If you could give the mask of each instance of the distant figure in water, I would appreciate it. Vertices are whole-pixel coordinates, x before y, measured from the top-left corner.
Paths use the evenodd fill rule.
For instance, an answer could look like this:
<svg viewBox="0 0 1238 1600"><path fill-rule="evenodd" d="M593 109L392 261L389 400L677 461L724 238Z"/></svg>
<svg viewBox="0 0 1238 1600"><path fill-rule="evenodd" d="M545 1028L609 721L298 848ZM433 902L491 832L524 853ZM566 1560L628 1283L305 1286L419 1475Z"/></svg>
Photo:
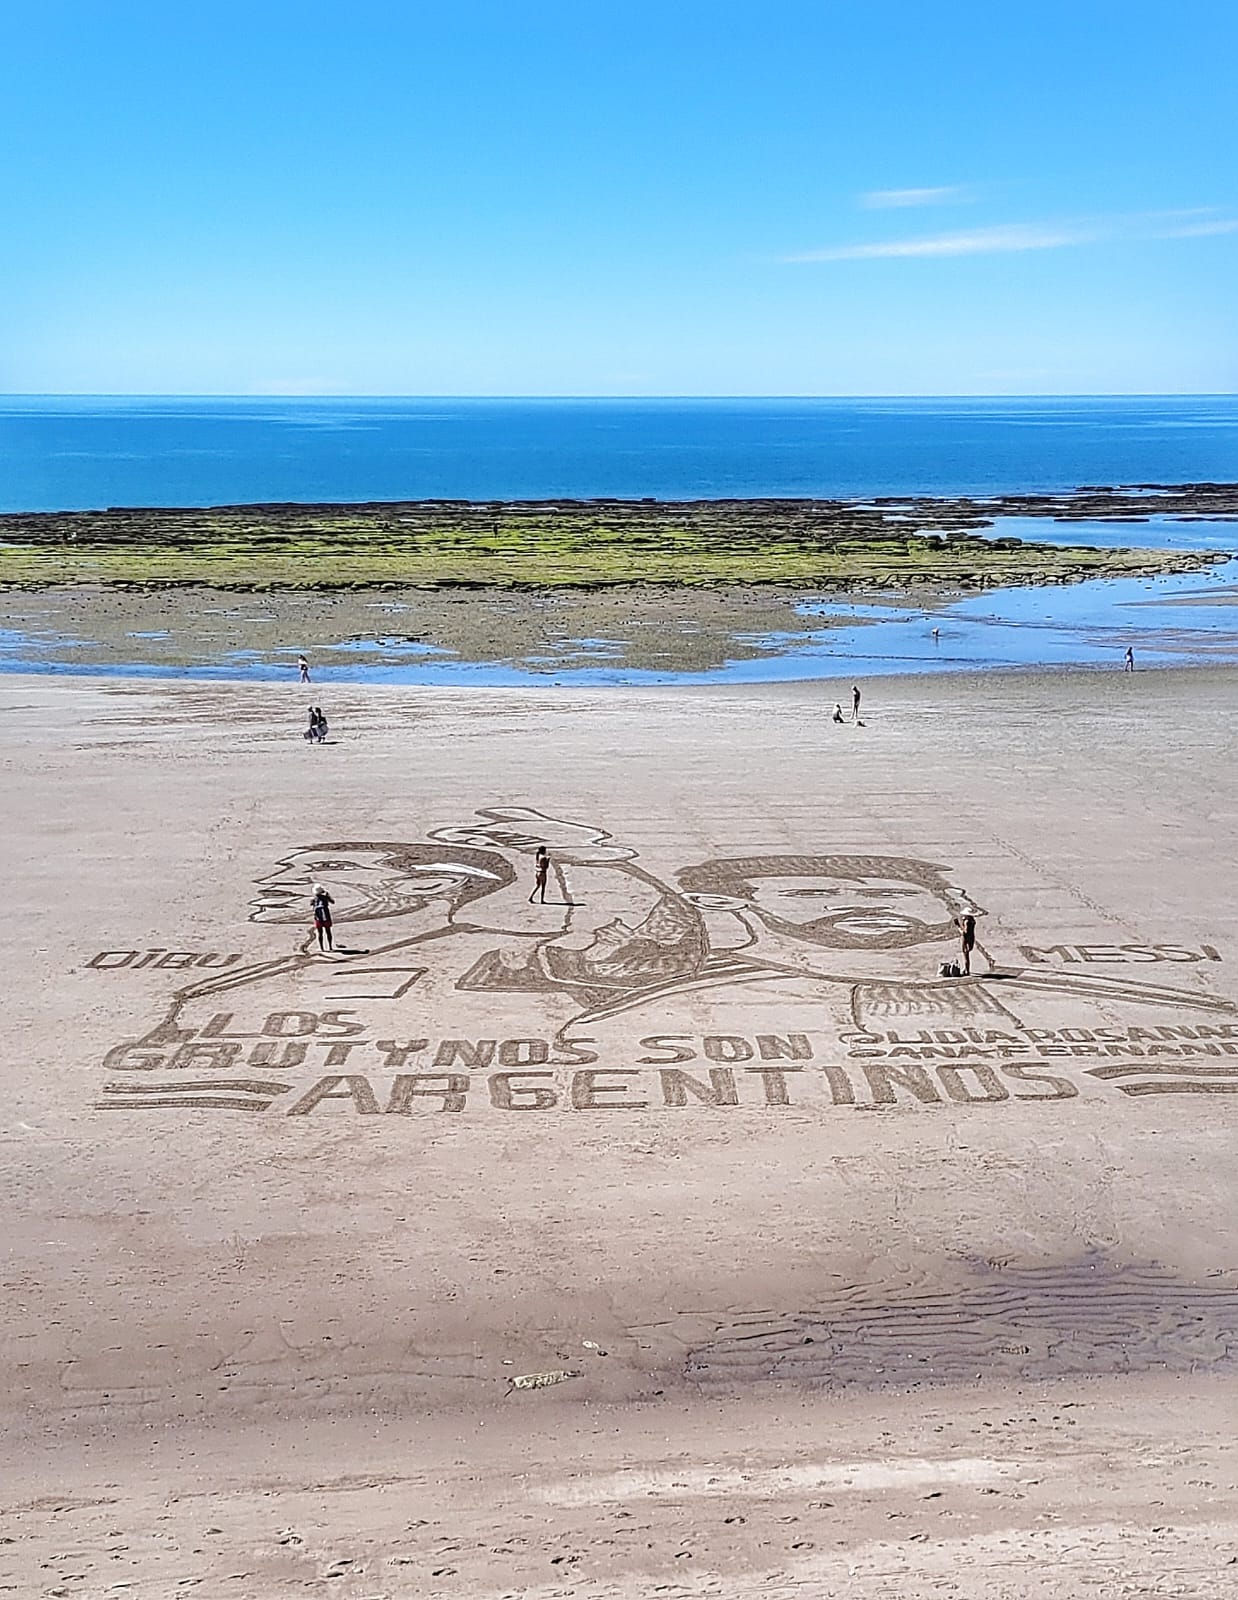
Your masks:
<svg viewBox="0 0 1238 1600"><path fill-rule="evenodd" d="M963 976L970 975L971 954L975 946L975 934L976 920L973 914L968 913L958 916L955 920L961 935L961 967Z"/></svg>
<svg viewBox="0 0 1238 1600"><path fill-rule="evenodd" d="M334 900L322 884L314 884L312 902L315 929L320 952L333 949L331 906Z"/></svg>
<svg viewBox="0 0 1238 1600"><path fill-rule="evenodd" d="M832 721L836 724L841 724L845 721L842 709L841 703L836 703L832 715Z"/></svg>
<svg viewBox="0 0 1238 1600"><path fill-rule="evenodd" d="M931 631L931 635L936 643L940 638L940 627L934 627Z"/></svg>
<svg viewBox="0 0 1238 1600"><path fill-rule="evenodd" d="M852 711L851 720L858 722L861 700L861 692L858 685L853 685L852 694Z"/></svg>
<svg viewBox="0 0 1238 1600"><path fill-rule="evenodd" d="M304 655L299 655L298 660L299 676L301 684L307 684L311 681L309 663Z"/></svg>
<svg viewBox="0 0 1238 1600"><path fill-rule="evenodd" d="M1135 668L1134 664L1133 647L1128 645L1124 658L1124 671L1134 672Z"/></svg>
<svg viewBox="0 0 1238 1600"><path fill-rule="evenodd" d="M540 897L540 903L545 903L550 860L548 852L545 846L539 846L536 853L534 865L535 882L533 891L529 897L529 903L533 903L535 897Z"/></svg>

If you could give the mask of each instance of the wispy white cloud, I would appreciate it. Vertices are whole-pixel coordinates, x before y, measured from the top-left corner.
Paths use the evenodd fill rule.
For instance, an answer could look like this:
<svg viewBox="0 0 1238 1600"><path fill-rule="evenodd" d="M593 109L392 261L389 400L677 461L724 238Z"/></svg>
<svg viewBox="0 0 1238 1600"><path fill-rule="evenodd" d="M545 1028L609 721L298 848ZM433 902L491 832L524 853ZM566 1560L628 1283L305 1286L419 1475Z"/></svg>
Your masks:
<svg viewBox="0 0 1238 1600"><path fill-rule="evenodd" d="M906 208L968 202L975 198L973 191L963 186L939 186L871 191L860 196L859 205L869 209Z"/></svg>
<svg viewBox="0 0 1238 1600"><path fill-rule="evenodd" d="M1202 237L1227 234L1238 232L1238 219L1218 219L1216 220L1178 226L1155 235L1155 237L1168 239Z"/></svg>
<svg viewBox="0 0 1238 1600"><path fill-rule="evenodd" d="M1194 208L1045 223L1012 223L903 239L855 243L796 253L779 258L785 264L793 264L900 258L944 258L1057 249L1122 239L1171 239L1201 237L1238 232L1238 219L1216 216L1217 207Z"/></svg>
<svg viewBox="0 0 1238 1600"><path fill-rule="evenodd" d="M1008 224L985 228L898 240L853 244L800 253L782 258L786 263L801 263L908 257L948 257L1057 248L1089 242L1099 236L1094 227L1055 227L1032 224Z"/></svg>

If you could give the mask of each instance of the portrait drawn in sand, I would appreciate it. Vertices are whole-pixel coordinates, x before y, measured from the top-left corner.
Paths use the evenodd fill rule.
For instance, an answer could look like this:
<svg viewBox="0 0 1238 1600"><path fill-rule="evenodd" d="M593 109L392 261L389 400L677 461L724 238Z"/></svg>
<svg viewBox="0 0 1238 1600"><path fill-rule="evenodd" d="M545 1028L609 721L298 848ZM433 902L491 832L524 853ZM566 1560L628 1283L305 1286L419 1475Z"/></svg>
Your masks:
<svg viewBox="0 0 1238 1600"><path fill-rule="evenodd" d="M508 996L485 1012L514 1018L509 1031L543 1033L564 1047L622 1017L630 1034L685 1031L725 1010L734 1018L747 1006L781 1006L790 1026L844 1036L895 1029L1114 1026L1180 1021L1186 1013L1238 1014L1235 1002L1206 992L1042 967L996 965L976 939L990 971L941 978L940 966L960 950L959 918L985 914L939 865L887 854L802 853L717 856L659 878L638 864L636 854L595 824L555 818L525 806L479 809L472 824L430 830L422 842L341 842L298 848L259 881L249 920L259 925L306 927L302 948L267 961L218 970L176 990L162 1019L142 1037L117 1045L104 1061L111 1070L182 1067L204 1070L235 1064L242 1040L262 1040L248 1064L284 1068L305 1060L304 1035L335 1041L331 1065L345 1065L357 1034L394 1051L413 1034L470 1032L470 995ZM336 951L320 955L308 925L311 894L319 881L330 886L336 931ZM540 845L552 854L546 903L529 903L533 858Z"/></svg>

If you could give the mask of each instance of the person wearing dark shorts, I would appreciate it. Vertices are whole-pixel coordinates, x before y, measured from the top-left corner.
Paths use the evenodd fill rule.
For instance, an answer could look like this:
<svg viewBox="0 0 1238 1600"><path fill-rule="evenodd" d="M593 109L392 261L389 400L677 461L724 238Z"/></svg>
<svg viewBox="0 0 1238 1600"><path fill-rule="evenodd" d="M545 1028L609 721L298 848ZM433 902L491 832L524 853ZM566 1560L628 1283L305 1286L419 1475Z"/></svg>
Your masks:
<svg viewBox="0 0 1238 1600"><path fill-rule="evenodd" d="M315 931L320 952L333 950L332 917L331 912L332 898L323 885L317 883L314 887L312 901Z"/></svg>
<svg viewBox="0 0 1238 1600"><path fill-rule="evenodd" d="M975 945L975 934L976 920L974 915L969 913L958 916L955 920L961 935L961 966L963 975L970 975L970 967L971 955Z"/></svg>

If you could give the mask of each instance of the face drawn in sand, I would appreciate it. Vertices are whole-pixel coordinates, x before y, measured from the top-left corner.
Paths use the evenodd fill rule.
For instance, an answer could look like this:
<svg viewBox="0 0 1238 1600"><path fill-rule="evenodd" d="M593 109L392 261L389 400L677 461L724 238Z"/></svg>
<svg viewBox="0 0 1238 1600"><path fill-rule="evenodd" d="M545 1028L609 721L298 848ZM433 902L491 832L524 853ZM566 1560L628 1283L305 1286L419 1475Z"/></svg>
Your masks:
<svg viewBox="0 0 1238 1600"><path fill-rule="evenodd" d="M172 992L164 1017L142 1037L117 1045L104 1060L108 1071L142 1075L109 1080L99 1104L106 1108L167 1104L264 1108L288 1086L270 1073L300 1067L358 1071L375 1049L388 1069L407 1065L438 1034L489 1032L468 996L506 996L479 1009L511 1019L506 1031L548 1038L569 1062L575 1041L623 1016L631 1036L706 1031L719 1006L728 1011L727 1032L751 1005L786 1030L811 1030L838 1061L898 1029L1012 1033L1152 1020L1181 1023L1187 1014L1238 1013L1232 1002L1206 993L1038 966L994 967L979 939L972 978L940 979L937 965L959 950L958 916L985 914L940 864L892 855L806 853L717 856L661 878L639 864L636 852L596 825L510 805L479 810L471 823L431 829L422 841L335 841L293 850L257 881L249 919L260 926L304 928L302 948L264 961L215 970ZM325 958L312 948L310 896L320 880L332 893L337 949ZM538 846L551 851L547 903L529 903Z"/></svg>
<svg viewBox="0 0 1238 1600"><path fill-rule="evenodd" d="M250 922L306 924L305 906L317 882L330 880L334 921L347 923L392 918L413 918L433 907L445 926L464 905L510 884L515 876L512 866L500 856L463 847L446 850L433 844L350 842L303 847L282 858L273 871L257 881L249 918Z"/></svg>
<svg viewBox="0 0 1238 1600"><path fill-rule="evenodd" d="M830 950L870 952L909 948L956 938L956 917L964 912L983 914L964 891L949 884L945 870L922 861L899 857L843 855L763 855L714 860L679 872L678 883L699 906L735 913L746 925L755 943L758 929Z"/></svg>

